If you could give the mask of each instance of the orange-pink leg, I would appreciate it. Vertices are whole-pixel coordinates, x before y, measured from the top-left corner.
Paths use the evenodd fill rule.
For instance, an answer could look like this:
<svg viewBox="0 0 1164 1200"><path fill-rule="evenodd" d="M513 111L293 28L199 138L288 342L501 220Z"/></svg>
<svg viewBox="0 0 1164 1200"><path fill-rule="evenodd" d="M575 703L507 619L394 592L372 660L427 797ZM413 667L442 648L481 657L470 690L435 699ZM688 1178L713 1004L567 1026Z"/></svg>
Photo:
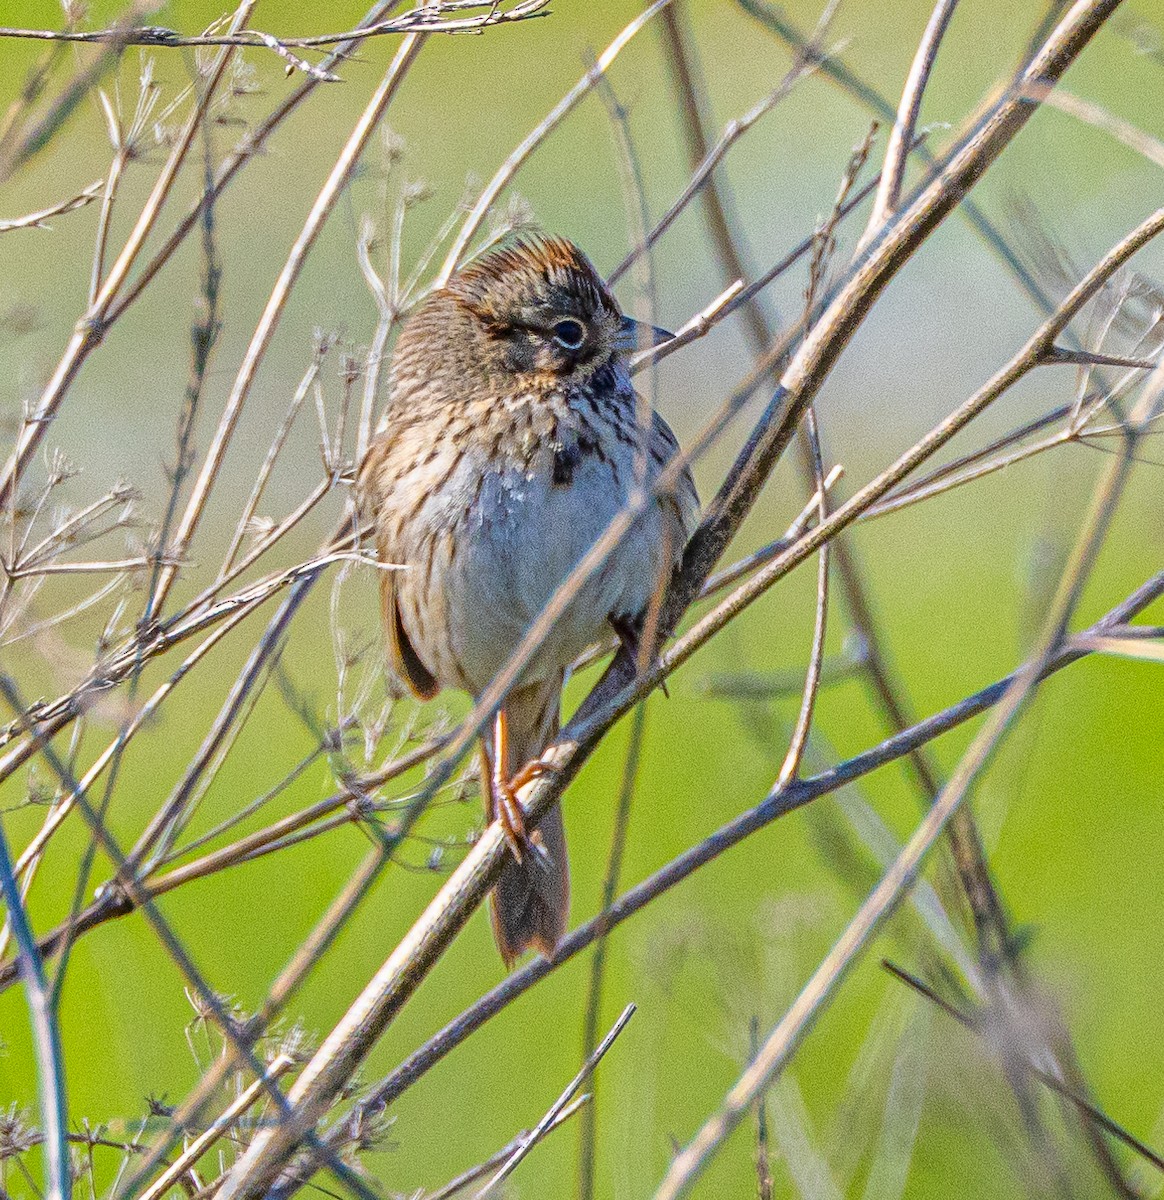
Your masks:
<svg viewBox="0 0 1164 1200"><path fill-rule="evenodd" d="M504 835L516 861L521 864L529 839L525 828L523 808L517 798L515 789L506 774L508 759L508 725L504 708L499 708L495 720L492 772L492 789L498 817L502 825Z"/></svg>
<svg viewBox="0 0 1164 1200"><path fill-rule="evenodd" d="M493 796L506 840L517 862L521 863L525 852L531 844L531 837L525 828L524 811L516 793L535 779L553 769L551 765L539 759L525 764L511 777L506 775L508 759L508 728L505 710L501 707L495 717L493 760L491 764Z"/></svg>

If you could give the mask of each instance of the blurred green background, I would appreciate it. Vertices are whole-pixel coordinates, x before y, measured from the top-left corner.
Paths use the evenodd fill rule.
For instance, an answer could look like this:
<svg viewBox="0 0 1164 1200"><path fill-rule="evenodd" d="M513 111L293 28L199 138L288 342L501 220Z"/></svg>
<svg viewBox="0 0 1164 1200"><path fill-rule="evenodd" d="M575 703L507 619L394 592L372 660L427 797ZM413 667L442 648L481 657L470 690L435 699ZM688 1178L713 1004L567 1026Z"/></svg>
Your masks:
<svg viewBox="0 0 1164 1200"><path fill-rule="evenodd" d="M1071 1031L1100 1104L1157 1148L1164 1143L1164 1040L1161 1035L1164 826L1160 675L1149 665L1111 659L1081 663L1048 683L974 797L1003 897L1029 938L1028 961ZM823 851L826 819L844 819L846 799L829 798L762 831L618 929L610 941L603 1027L632 999L640 1009L600 1070L598 1196L648 1197L673 1152L717 1105L747 1059L751 1019L770 1029L854 910L860 892L839 879ZM211 571L320 327L366 346L376 320L354 253L365 213L385 224L402 181L426 181L432 198L408 211L404 263L414 262L472 178L486 178L641 6L560 0L549 17L471 37L432 37L388 114L406 152L386 181L376 145L320 237L259 377L194 554L194 571ZM905 1196L1028 1195L1012 1151L1020 1115L983 1046L941 1014L931 1014L877 966L883 952L915 968L911 942L890 934L867 955L772 1097L778 1194L889 1196L901 1188L869 1166L895 1066L926 1093ZM937 710L1014 668L1029 645L1105 454L1071 447L861 529L855 535L895 664L919 716ZM1036 326L1036 311L975 235L955 216L894 282L829 379L818 405L828 455L854 489L986 379ZM651 701L623 879L632 884L764 796L778 769L797 700L746 703L709 696L706 681L725 672L803 669L811 634L812 572L801 572L766 597ZM577 1068L589 956L566 965L445 1060L397 1103L390 1146L366 1160L392 1194L436 1186L534 1124ZM134 1122L150 1094L176 1104L200 1075L183 1030L193 1016L179 976L141 918L131 916L82 938L70 960L62 1013L72 1121ZM48 439L83 470L68 494L78 504L125 477L142 489L142 519L159 520L186 373L197 255L185 249L85 367ZM248 338L305 213L395 45L377 40L290 120L218 205L225 319L197 437L203 449ZM364 855L367 839L351 827L178 891L160 905L214 987L250 1011ZM1095 130L1050 110L1037 115L976 194L1004 229L1021 240L1012 212L1028 199L1083 268L1159 202L1160 170ZM774 262L830 210L841 171L870 118L819 75L804 81L731 150L724 172L756 272ZM96 207L0 239L0 313L29 318L0 332L0 411L6 443L21 405L36 398L84 304ZM606 272L623 257L630 237L612 120L593 95L547 141L515 181L542 226L577 240ZM309 1035L326 1033L439 884L420 840L386 874L290 1008ZM127 843L162 801L201 740L259 627L253 621L192 676L126 758L110 818ZM939 148L1017 61L1045 6L965 0L943 46L921 116ZM1163 138L1164 69L1148 49L1164 32L1164 7L1143 3L1117 17L1067 76L1067 87ZM628 117L652 218L664 211L688 178L682 132L656 28L645 29L609 76ZM689 7L717 129L776 87L790 53L732 3L702 0ZM375 1050L364 1077L382 1075L503 975L481 913ZM1150 440L1080 613L1090 622L1160 566L1164 551L1159 440ZM201 807L198 832L276 783L310 746L309 735L269 686ZM600 749L566 797L576 924L597 912L626 742L625 724ZM896 97L931 5L850 0L825 39L877 89ZM684 440L695 432L750 363L734 319L658 370L659 405ZM39 208L105 176L110 150L94 103L0 194L0 218ZM658 324L679 325L723 288L697 205L662 240L653 259ZM334 719L336 702L327 590L321 588L291 630L286 672L319 713ZM859 752L884 734L860 683L825 688L811 754L818 763ZM2 653L29 696L56 696L84 670L97 628L78 621L57 645ZM35 1078L22 995L14 988L0 997L0 1103L35 1104ZM1075 372L1059 367L1028 380L958 444L964 449L1072 396ZM510 1182L515 1196L573 1195L577 1133L567 1126L535 1151ZM29 903L38 930L67 913L82 841L77 828L54 844ZM351 27L360 6L260 3L252 25L286 35ZM919 813L905 771L890 765L854 791L903 840ZM319 476L318 445L304 420L262 511L282 515ZM740 539L741 551L777 536L800 505L798 480L786 465ZM752 1129L734 1136L697 1194L753 1195ZM258 89L238 110L255 119L290 88L275 57L251 52ZM161 160L157 150L128 173L113 238L123 239ZM0 41L0 108L11 101L38 52L32 44ZM268 820L331 793L331 773L318 765L269 807ZM697 469L702 495L711 495L760 400ZM163 4L150 22L194 32L221 14L216 3ZM434 811L422 833L463 835L481 822L475 798ZM373 588L360 578L345 587L345 603L369 640L376 633ZM57 27L58 5L6 0L3 22ZM797 270L765 298L774 315L797 318L806 277ZM189 77L188 52L157 51L156 74L171 92ZM306 556L335 521L335 503L280 552ZM96 712L82 741L82 762L112 736L116 714ZM8 838L21 847L43 815L26 807L4 816ZM50 777L38 766L0 792L5 809ZM126 105L135 96L138 55L128 52L117 76ZM955 763L973 727L933 747L943 767ZM798 0L781 11L808 30L819 10ZM837 605L829 650L840 651L846 617ZM228 124L214 133L221 153L239 134ZM1157 248L1136 266L1164 276ZM118 6L93 4L91 22L109 20ZM843 230L842 255L860 230Z"/></svg>

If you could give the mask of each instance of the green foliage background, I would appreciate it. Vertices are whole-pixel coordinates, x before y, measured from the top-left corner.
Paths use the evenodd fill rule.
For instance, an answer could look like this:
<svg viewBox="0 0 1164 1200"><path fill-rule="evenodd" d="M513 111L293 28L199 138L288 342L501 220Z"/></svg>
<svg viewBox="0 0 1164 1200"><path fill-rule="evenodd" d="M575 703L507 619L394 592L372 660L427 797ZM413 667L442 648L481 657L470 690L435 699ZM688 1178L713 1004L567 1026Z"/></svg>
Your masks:
<svg viewBox="0 0 1164 1200"><path fill-rule="evenodd" d="M1161 1027L1164 836L1160 673L1150 665L1108 660L1080 663L1049 683L974 799L1012 918L1030 932L1029 962L1076 1037L1086 1073L1105 1109L1157 1146L1164 1144L1164 1044ZM649 1196L671 1153L718 1103L746 1060L750 1018L771 1027L864 894L839 881L821 854L825 818L842 812L831 797L766 829L620 928L611 938L604 1024L633 999L640 1009L600 1072L600 1196ZM1103 454L1072 448L863 528L857 534L894 659L919 715L936 711L1021 662ZM974 235L955 217L895 282L827 384L819 407L828 450L854 488L980 383L1028 335L1038 317ZM899 1028L918 1052L910 1067L929 1089L906 1196L1025 1195L1005 1152L1020 1118L984 1048L940 1014L929 1015L876 965L909 950L891 934L869 955L790 1071L823 1157L839 1156L858 1131L833 1124L842 1101L877 1127ZM651 702L623 880L633 883L764 796L780 763L797 700L743 705L707 695L713 674L803 668L811 630L811 581L805 571L765 599ZM485 178L640 6L560 0L549 18L472 37L432 38L388 118L407 146L402 173L434 190L405 226L405 259L417 255L474 173ZM513 1006L410 1090L396 1107L392 1146L373 1161L387 1188L403 1194L444 1181L534 1123L577 1067L588 961L583 955ZM72 1119L134 1122L148 1093L178 1101L200 1074L182 1033L192 1014L177 973L137 916L87 935L72 953L62 1010ZM123 475L145 489L144 515L157 519L185 375L196 258L186 251L86 368L50 438L85 470L74 494L95 494ZM199 432L202 447L292 236L394 45L381 39L305 107L219 206L226 323ZM350 828L179 891L161 905L216 988L251 1010L367 848L364 836ZM1012 200L1029 196L1083 267L1159 202L1159 169L1060 113L1040 112L981 188L981 202L1009 229ZM757 270L774 261L831 207L839 174L869 118L822 77L807 80L731 152L726 171ZM376 319L354 258L361 214L385 212L375 153L318 242L256 389L197 558L209 564L308 355L315 326L366 344ZM7 423L44 382L84 302L94 210L0 241L0 307L31 305L36 328L0 339L0 412ZM610 119L593 96L547 143L516 181L544 227L574 237L606 271L622 257L629 238ZM165 796L201 739L258 627L249 626L191 678L128 757L110 819L127 840ZM328 1030L439 883L431 872L391 867L291 1008L309 1032ZM922 120L955 125L1017 59L1044 6L965 0L940 56ZM660 215L687 179L681 132L655 31L647 29L611 72L641 157L651 215ZM699 0L692 16L718 126L777 84L790 57L731 3ZM378 1047L365 1074L381 1075L502 976L484 915L479 915ZM1144 5L1102 33L1065 85L1162 137L1162 68L1128 39L1128 22L1164 29L1159 5ZM625 726L604 745L566 796L576 923L597 911L625 743ZM204 827L270 786L309 746L307 734L269 687L203 806ZM1091 621L1160 566L1164 544L1159 463L1141 465L1081 613ZM896 96L931 5L854 0L843 7L828 40L882 91ZM692 434L748 364L741 333L731 323L659 370L659 404L682 436ZM85 107L34 165L0 193L4 217L39 207L104 176L109 153L95 108ZM662 242L655 260L659 324L678 325L723 287L695 206ZM860 685L849 681L824 691L813 755L820 762L861 751L884 733ZM295 623L287 672L322 714L335 707L325 589ZM23 999L16 988L0 997L0 1100L33 1105L36 1088ZM575 1133L567 1128L539 1147L513 1180L521 1196L572 1195ZM350 27L361 7L269 0L252 23L282 34ZM40 930L67 912L80 827L53 849L30 904ZM1074 372L1056 367L1009 396L982 427L1000 431L1072 394ZM892 765L866 781L859 792L902 839L918 815L905 771ZM6 660L30 695L56 696L74 676L66 647ZM707 1176L699 1195L751 1195L751 1130L741 1131ZM738 549L769 541L799 506L792 472L784 467ZM304 433L276 498L285 509L318 469L318 451ZM36 49L0 41L0 106L14 95ZM171 2L151 21L193 31L220 14L216 3ZM61 20L57 5L6 0L5 23L51 27ZM260 113L289 86L274 59L252 53L264 91L246 111ZM303 807L333 788L320 766L278 800L277 812ZM426 833L464 832L480 820L475 801L435 813ZM710 496L742 432L700 464L701 493ZM153 176L133 170L115 233L122 237ZM3 817L10 840L20 846L42 817L26 808ZM772 299L782 317L796 317L804 276L795 274ZM159 77L177 86L190 68L184 53L157 52ZM320 514L293 549L307 554L333 518ZM967 742L969 730L934 747L947 768ZM99 715L84 743L94 753L115 727ZM82 663L96 631L77 627L66 633ZM796 0L784 12L807 28L817 10ZM129 54L119 79L131 103L137 67ZM850 1076L855 1058L877 1047L869 1074ZM0 801L16 805L29 783L25 776ZM405 857L423 867L428 848L418 843ZM1155 250L1139 266L1162 274Z"/></svg>

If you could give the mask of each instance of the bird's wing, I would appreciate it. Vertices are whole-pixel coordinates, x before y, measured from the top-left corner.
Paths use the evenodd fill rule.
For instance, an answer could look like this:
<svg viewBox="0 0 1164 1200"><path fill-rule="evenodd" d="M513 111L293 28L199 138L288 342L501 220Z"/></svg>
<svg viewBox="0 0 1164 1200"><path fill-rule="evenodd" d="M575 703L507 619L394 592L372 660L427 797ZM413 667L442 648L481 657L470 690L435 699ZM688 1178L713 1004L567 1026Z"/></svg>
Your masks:
<svg viewBox="0 0 1164 1200"><path fill-rule="evenodd" d="M386 632L389 663L392 670L419 699L431 699L439 690L439 683L420 659L412 644L402 623L395 587L395 572L382 570L380 579L381 597L381 610Z"/></svg>
<svg viewBox="0 0 1164 1200"><path fill-rule="evenodd" d="M396 571L382 568L380 575L381 610L386 636L386 643L389 669L420 699L430 699L440 690L434 676L423 663L412 644L402 622L395 581ZM360 520L363 525L375 529L378 555L382 564L391 564L397 560L392 547L383 539L383 524L375 519L376 497L379 492L379 476L391 448L391 436L386 432L380 434L371 444L358 473L356 489Z"/></svg>
<svg viewBox="0 0 1164 1200"><path fill-rule="evenodd" d="M678 524L680 537L675 553L679 557L687 541L697 527L700 507L694 480L689 469L684 466L671 493L660 496L660 504L674 512ZM652 434L650 447L652 457L661 471L681 451L678 441L665 419L653 411Z"/></svg>

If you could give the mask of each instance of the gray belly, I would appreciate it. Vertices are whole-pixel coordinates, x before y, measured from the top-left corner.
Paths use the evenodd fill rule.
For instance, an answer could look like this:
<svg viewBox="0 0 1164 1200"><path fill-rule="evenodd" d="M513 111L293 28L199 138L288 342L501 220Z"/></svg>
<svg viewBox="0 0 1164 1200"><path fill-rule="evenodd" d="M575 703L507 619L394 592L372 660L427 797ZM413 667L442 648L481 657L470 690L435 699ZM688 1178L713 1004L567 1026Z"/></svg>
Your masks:
<svg viewBox="0 0 1164 1200"><path fill-rule="evenodd" d="M507 662L561 586L625 507L627 497L607 463L589 455L575 470L568 485L554 484L549 473L488 472L483 480L477 474L445 493L445 511L428 514L431 519L456 525L456 552L434 573L442 582L441 595L428 598L443 608L440 639L429 637L416 647L442 684L460 686L479 694ZM653 501L611 554L580 585L521 674L523 683L548 677L566 668L584 648L609 632L607 616L641 613L658 581L664 552L663 513ZM450 493L468 502L448 504Z"/></svg>

